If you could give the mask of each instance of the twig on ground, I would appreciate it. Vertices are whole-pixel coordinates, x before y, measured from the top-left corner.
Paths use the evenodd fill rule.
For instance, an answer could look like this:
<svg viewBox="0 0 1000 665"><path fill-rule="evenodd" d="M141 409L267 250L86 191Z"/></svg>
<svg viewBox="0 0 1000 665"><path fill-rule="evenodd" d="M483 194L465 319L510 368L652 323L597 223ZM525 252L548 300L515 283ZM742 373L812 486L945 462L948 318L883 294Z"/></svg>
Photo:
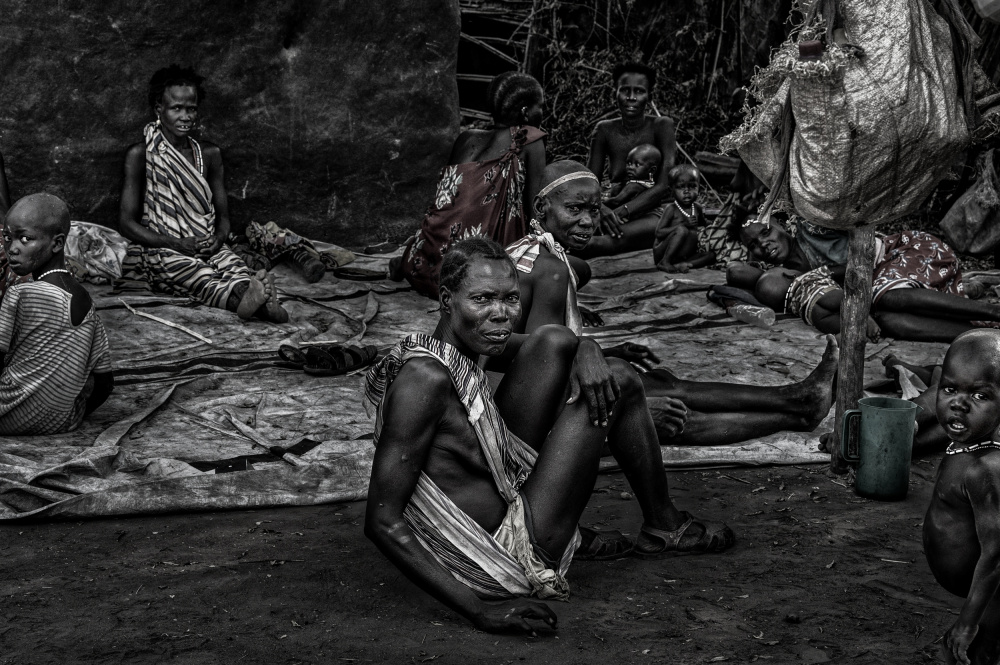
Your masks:
<svg viewBox="0 0 1000 665"><path fill-rule="evenodd" d="M144 312L138 311L122 299L119 299L126 308L135 315L140 316L158 322L186 333L208 344L213 344L212 340L184 326Z"/></svg>

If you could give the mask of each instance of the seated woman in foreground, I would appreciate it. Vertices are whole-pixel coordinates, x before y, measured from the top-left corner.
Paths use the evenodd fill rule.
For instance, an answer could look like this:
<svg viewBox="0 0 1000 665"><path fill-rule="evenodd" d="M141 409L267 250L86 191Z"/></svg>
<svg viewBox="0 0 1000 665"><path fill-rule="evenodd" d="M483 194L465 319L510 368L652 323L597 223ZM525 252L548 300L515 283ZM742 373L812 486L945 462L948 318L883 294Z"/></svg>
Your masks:
<svg viewBox="0 0 1000 665"><path fill-rule="evenodd" d="M661 453L640 383L627 363L615 360L597 384L610 402L602 421L595 423L590 406L571 388L583 342L563 326L544 326L525 336L512 332L520 313L518 275L501 247L485 238L473 238L455 244L444 257L440 274L440 318L433 334L411 334L395 346L367 375L365 406L375 417L374 454L365 520L365 533L409 579L480 629L491 632L535 632L528 620L540 620L556 628L556 615L547 604L533 600L568 600L570 587L565 575L582 539L577 524L592 494L605 441L621 466L644 516L634 552L652 558L679 552L710 553L731 548L736 537L726 525L699 520L677 509L671 499ZM509 358L509 367L494 395L479 362L481 356Z"/></svg>
<svg viewBox="0 0 1000 665"><path fill-rule="evenodd" d="M225 243L230 227L221 151L217 145L192 138L198 119L198 107L204 96L201 77L192 70L174 66L156 71L149 83L149 102L157 118L144 128L144 141L133 145L126 151L119 231L132 242L122 266L123 278L147 282L153 291L191 297L209 306L236 312L243 319L255 317L274 322L286 322L289 316L279 303L272 276L263 271L254 274Z"/></svg>
<svg viewBox="0 0 1000 665"><path fill-rule="evenodd" d="M807 378L796 384L773 387L682 380L663 368L639 373L662 445L716 445L743 441L782 431L813 431L827 414L832 403L832 383L839 356L836 340L829 336L821 361ZM596 176L580 163L566 160L548 165L543 172L542 187L534 202L533 233L506 248L520 273L521 316L513 331L528 334L547 324L565 325L580 336L583 329L576 293L578 283L574 265L566 252L583 249L592 241L600 213L600 186ZM607 374L607 357L617 357L651 370L650 361L659 362L645 346L629 343L603 350L592 338L581 337L577 362L583 374ZM606 396L584 381L577 386L593 405L595 417L605 412ZM677 413L687 414L683 428L676 428L674 418ZM503 372L503 358L493 361L488 368Z"/></svg>
<svg viewBox="0 0 1000 665"><path fill-rule="evenodd" d="M541 120L544 97L541 85L530 75L507 71L494 78L487 93L494 121L494 128L486 130L472 129L462 132L455 141L448 164L443 170L432 207L427 213L417 234L407 241L402 257L390 261L390 279L406 280L421 294L436 300L438 296L438 276L443 257L451 243L471 235L483 235L505 246L526 233L525 214L537 191L541 171L545 164L544 133L536 128Z"/></svg>
<svg viewBox="0 0 1000 665"><path fill-rule="evenodd" d="M20 276L34 274L35 281L11 286L0 309L0 434L55 434L76 429L84 417L103 403L112 392L113 382L107 336L88 293L65 269L63 248L70 226L69 210L61 199L47 194L34 194L16 202L6 216L3 243L13 271Z"/></svg>

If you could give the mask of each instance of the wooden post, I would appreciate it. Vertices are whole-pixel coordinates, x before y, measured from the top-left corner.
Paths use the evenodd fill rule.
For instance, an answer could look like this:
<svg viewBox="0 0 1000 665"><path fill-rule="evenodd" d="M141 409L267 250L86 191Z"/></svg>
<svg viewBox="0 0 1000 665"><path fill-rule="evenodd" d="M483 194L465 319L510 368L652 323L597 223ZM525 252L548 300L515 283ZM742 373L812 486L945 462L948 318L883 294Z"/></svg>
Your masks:
<svg viewBox="0 0 1000 665"><path fill-rule="evenodd" d="M867 322L869 315L872 296L872 281L874 257L874 227L869 226L850 230L848 261L844 282L845 293L841 308L841 333L835 416L836 420L831 449L831 472L845 474L848 468L839 456L842 433L842 417L845 411L857 407L857 402L863 395L864 372Z"/></svg>

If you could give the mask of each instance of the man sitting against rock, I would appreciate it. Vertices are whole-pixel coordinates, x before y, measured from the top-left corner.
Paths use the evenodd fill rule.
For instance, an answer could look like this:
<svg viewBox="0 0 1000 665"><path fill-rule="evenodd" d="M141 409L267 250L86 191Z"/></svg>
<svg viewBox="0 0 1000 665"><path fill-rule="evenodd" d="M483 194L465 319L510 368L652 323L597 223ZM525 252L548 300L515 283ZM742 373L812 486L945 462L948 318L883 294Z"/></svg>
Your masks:
<svg viewBox="0 0 1000 665"><path fill-rule="evenodd" d="M580 372L580 349L587 344L563 326L542 326L529 336L512 333L520 311L517 273L501 247L489 239L476 237L454 244L444 256L439 278L440 320L432 335L413 334L401 342L367 374L366 407L376 412L374 460L369 489L364 532L410 580L485 631L533 631L528 619L542 620L555 628L556 616L546 604L517 597L566 600L570 591L564 576L580 540L577 524L594 488L604 440L623 469L645 518L635 549L652 556L679 551L710 552L727 549L735 539L729 527L695 520L672 504L655 431L639 381L627 363L616 361ZM484 355L510 358L510 365L494 396L478 361ZM600 394L601 421L594 423L592 398Z"/></svg>
<svg viewBox="0 0 1000 665"><path fill-rule="evenodd" d="M640 375L662 444L678 445L715 445L738 442L782 431L813 431L827 414L833 401L832 384L839 356L836 339L829 335L822 360L807 378L796 384L774 387L681 380L665 369L651 369L650 362L658 360L645 346L629 343L602 350L595 341L582 339L578 361L598 366L605 362L604 358L616 357L652 370ZM542 173L541 188L534 202L533 234L506 248L520 272L521 316L513 331L528 334L547 324L565 325L578 335L582 334L582 318L577 302L577 275L568 252L586 248L596 230L600 211L600 187L596 176L580 163L569 160L551 163ZM677 411L687 413L683 430L674 426ZM491 361L489 369L504 371L503 360Z"/></svg>
<svg viewBox="0 0 1000 665"><path fill-rule="evenodd" d="M262 270L253 275L244 262L223 243L229 232L228 204L224 185L222 155L218 146L206 141L197 141L191 136L197 124L199 103L204 97L202 78L192 70L173 65L155 72L149 84L149 101L158 119L144 128L145 141L133 145L126 151L119 232L132 242L122 268L124 278L147 282L154 291L194 298L210 306L235 311L243 319L254 317L278 323L288 321L288 314L279 304L272 276Z"/></svg>

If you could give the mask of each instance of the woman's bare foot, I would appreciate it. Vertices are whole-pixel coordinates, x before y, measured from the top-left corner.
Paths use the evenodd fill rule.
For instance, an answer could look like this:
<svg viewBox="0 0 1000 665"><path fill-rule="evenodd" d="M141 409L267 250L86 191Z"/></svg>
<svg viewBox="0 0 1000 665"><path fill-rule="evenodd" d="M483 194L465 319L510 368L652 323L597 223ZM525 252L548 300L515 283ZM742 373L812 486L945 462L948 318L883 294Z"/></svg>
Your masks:
<svg viewBox="0 0 1000 665"><path fill-rule="evenodd" d="M827 345L820 361L808 376L799 383L781 387L782 391L800 406L800 412L805 421L805 425L809 430L814 429L827 416L834 399L834 388L839 360L839 346L834 335L826 335Z"/></svg>
<svg viewBox="0 0 1000 665"><path fill-rule="evenodd" d="M263 281L259 277L262 273L266 275L266 271L261 270L250 280L244 293L238 304L236 311L238 315L241 319L247 320L253 317L261 307L267 303L268 298Z"/></svg>
<svg viewBox="0 0 1000 665"><path fill-rule="evenodd" d="M264 320L276 323L284 323L289 320L289 316L287 312L281 305L278 299L277 291L273 275L264 271L258 271L256 278L263 284L266 301L262 307L256 312L256 316Z"/></svg>

